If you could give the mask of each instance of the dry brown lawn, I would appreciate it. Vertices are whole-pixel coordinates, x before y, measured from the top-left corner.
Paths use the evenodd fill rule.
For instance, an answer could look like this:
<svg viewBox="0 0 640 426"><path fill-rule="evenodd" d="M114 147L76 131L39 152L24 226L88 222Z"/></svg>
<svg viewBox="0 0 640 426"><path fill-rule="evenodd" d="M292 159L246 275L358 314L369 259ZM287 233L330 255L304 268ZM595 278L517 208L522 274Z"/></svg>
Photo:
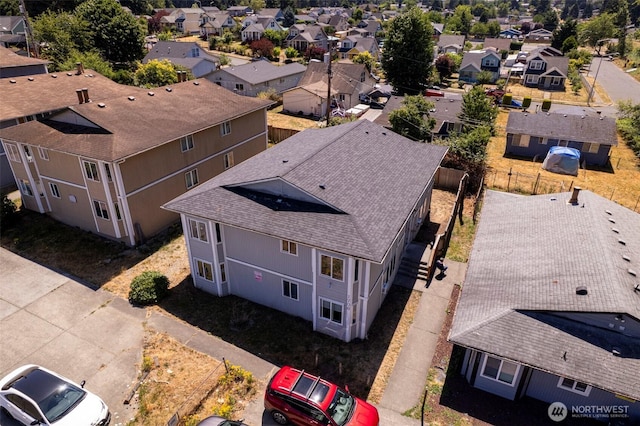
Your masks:
<svg viewBox="0 0 640 426"><path fill-rule="evenodd" d="M304 130L310 128L319 128L318 121L303 117L282 113L283 106L278 107L268 111L267 116L268 125L275 127L298 130Z"/></svg>
<svg viewBox="0 0 640 426"><path fill-rule="evenodd" d="M488 146L488 169L485 182L488 187L525 193L530 193L538 179L538 193L551 193L568 191L570 187L577 186L589 190L629 208L636 211L640 211L640 162L631 150L620 137L617 147L613 147L611 153L611 169L600 170L591 168L580 170L578 176L561 175L546 171L541 168L541 160L537 162L530 160L517 159L504 157L506 145L506 136L505 129L509 112L502 109L497 120L497 131ZM515 114L522 112L510 111Z"/></svg>

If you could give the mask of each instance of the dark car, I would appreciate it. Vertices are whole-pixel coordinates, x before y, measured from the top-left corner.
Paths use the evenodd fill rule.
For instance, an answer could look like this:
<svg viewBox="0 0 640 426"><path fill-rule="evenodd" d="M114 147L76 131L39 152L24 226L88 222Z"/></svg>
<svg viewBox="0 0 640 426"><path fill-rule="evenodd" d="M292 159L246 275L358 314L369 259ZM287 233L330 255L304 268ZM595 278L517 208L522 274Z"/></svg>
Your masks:
<svg viewBox="0 0 640 426"><path fill-rule="evenodd" d="M340 426L379 426L379 415L377 409L372 405L352 395L348 391L317 376L312 375L304 371L285 366L280 369L271 379L265 393L264 405L266 410L278 424Z"/></svg>

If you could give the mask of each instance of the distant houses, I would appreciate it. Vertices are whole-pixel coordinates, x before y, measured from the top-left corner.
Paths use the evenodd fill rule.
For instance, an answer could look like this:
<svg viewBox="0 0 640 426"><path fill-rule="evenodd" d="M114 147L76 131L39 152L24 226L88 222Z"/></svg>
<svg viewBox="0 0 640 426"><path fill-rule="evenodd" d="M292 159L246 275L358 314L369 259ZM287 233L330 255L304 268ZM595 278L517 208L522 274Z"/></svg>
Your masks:
<svg viewBox="0 0 640 426"><path fill-rule="evenodd" d="M260 92L272 91L276 93L280 93L297 86L299 82L306 70L306 67L298 63L293 63L280 66L274 65L267 61L259 60L242 65L222 68L206 76L206 79L239 95L256 97Z"/></svg>

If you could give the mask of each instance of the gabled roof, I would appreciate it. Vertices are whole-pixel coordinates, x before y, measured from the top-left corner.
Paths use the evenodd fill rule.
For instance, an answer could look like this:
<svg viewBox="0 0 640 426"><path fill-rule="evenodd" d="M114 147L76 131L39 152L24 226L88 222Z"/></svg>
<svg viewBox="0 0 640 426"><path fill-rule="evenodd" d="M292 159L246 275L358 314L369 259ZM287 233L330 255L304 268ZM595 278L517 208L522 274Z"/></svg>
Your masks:
<svg viewBox="0 0 640 426"><path fill-rule="evenodd" d="M7 68L20 67L34 65L50 64L51 61L28 57L19 55L12 51L12 50L0 45L0 68Z"/></svg>
<svg viewBox="0 0 640 426"><path fill-rule="evenodd" d="M444 30L444 24L431 22L431 25L434 31L434 33L435 35L440 34L442 34Z"/></svg>
<svg viewBox="0 0 640 426"><path fill-rule="evenodd" d="M435 133L439 132L444 123L457 123L461 122L458 116L462 108L462 100L453 98L429 97L425 100L434 103L435 109L429 112L429 116L436 120L435 127L431 130ZM387 101L382 112L373 122L389 128L393 127L389 121L389 114L395 110L403 107L402 101L404 100L404 96L392 96Z"/></svg>
<svg viewBox="0 0 640 426"><path fill-rule="evenodd" d="M486 50L486 48L495 48L498 52L503 51L510 51L511 41L510 39L500 38L492 38L486 37L483 42L483 46Z"/></svg>
<svg viewBox="0 0 640 426"><path fill-rule="evenodd" d="M439 48L443 49L449 46L454 46L461 50L463 49L465 42L465 35L454 35L442 34L439 38L437 45Z"/></svg>
<svg viewBox="0 0 640 426"><path fill-rule="evenodd" d="M270 16L275 18L279 16L280 17L282 17L283 13L281 9L277 8L264 8L259 10L259 15L262 16Z"/></svg>
<svg viewBox="0 0 640 426"><path fill-rule="evenodd" d="M154 59L164 59L185 58L192 57L191 53L193 49L198 49L199 53L199 58L209 60L215 62L219 62L218 58L209 54L195 42L191 43L168 41L158 41L143 59L144 63Z"/></svg>
<svg viewBox="0 0 640 426"><path fill-rule="evenodd" d="M204 218L224 224L379 263L383 260L425 189L430 183L446 152L446 147L414 142L366 120L321 129L305 130L241 163L166 204L166 209ZM407 173L407 170L420 170L420 173Z"/></svg>
<svg viewBox="0 0 640 426"><path fill-rule="evenodd" d="M640 317L640 293L634 290L640 279L629 272L640 258L640 215L592 192L584 190L578 194L578 204L569 204L570 193L523 196L487 191L466 275L449 338L454 343L486 352L638 400L640 396L636 372L640 370L640 338L624 334L607 325L617 314L628 315L626 320L638 322ZM602 317L602 327L588 325L579 319L581 313L592 314L591 318ZM588 295L578 295L575 289L586 285ZM612 354L613 347L619 348L621 356Z"/></svg>
<svg viewBox="0 0 640 426"><path fill-rule="evenodd" d="M297 63L288 64L281 66L277 66L265 61L256 61L237 66L225 68L216 72L221 73L226 73L253 85L262 83L276 79L298 74L302 74L307 69L304 65Z"/></svg>
<svg viewBox="0 0 640 426"><path fill-rule="evenodd" d="M0 16L0 33L12 33L15 27L19 25L23 20L22 16L8 16Z"/></svg>
<svg viewBox="0 0 640 426"><path fill-rule="evenodd" d="M360 83L362 73L368 74L366 67L362 64L345 63L340 62L332 64L332 89L340 93L353 93ZM299 87L302 87L321 82L326 86L327 82L327 70L328 66L323 62L310 62L304 74L298 84Z"/></svg>
<svg viewBox="0 0 640 426"><path fill-rule="evenodd" d="M482 59L488 56L492 56L497 57L499 61L501 56L491 49L487 51L473 51L465 52L460 66L461 70L471 66L477 69L477 70L481 70Z"/></svg>
<svg viewBox="0 0 640 426"><path fill-rule="evenodd" d="M153 91L129 86L122 86L110 92L98 102L90 92L92 102L74 105L59 113L66 117L75 117L73 121L87 125L74 125L57 121L55 116L43 122L33 121L0 130L0 137L6 139L105 161L119 161L185 136L267 107L271 102L235 94L206 80L200 79L176 84L167 88L158 88Z"/></svg>
<svg viewBox="0 0 640 426"><path fill-rule="evenodd" d="M507 133L533 135L562 140L568 140L614 146L617 145L616 119L601 116L551 113L538 113L534 114L514 111L509 114L506 130Z"/></svg>

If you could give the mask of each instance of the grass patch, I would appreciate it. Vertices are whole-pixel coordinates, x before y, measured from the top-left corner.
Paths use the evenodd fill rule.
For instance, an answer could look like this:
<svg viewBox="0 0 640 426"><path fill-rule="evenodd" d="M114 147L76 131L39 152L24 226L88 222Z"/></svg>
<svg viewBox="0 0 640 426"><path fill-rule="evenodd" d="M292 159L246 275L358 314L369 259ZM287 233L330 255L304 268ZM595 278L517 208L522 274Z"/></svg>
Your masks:
<svg viewBox="0 0 640 426"><path fill-rule="evenodd" d="M475 235L477 225L472 219L471 213L466 210L463 214L463 221L456 220L447 254L447 258L456 261L465 263L468 261Z"/></svg>
<svg viewBox="0 0 640 426"><path fill-rule="evenodd" d="M282 112L284 107L279 106L275 108L267 111L267 121L269 125L274 127L298 130L304 130L310 128L318 128L318 121L307 117L287 114Z"/></svg>

